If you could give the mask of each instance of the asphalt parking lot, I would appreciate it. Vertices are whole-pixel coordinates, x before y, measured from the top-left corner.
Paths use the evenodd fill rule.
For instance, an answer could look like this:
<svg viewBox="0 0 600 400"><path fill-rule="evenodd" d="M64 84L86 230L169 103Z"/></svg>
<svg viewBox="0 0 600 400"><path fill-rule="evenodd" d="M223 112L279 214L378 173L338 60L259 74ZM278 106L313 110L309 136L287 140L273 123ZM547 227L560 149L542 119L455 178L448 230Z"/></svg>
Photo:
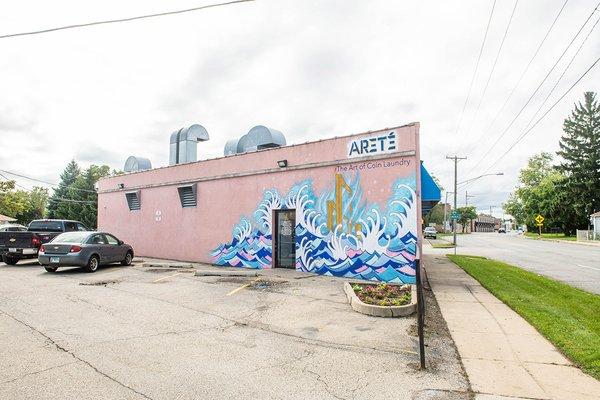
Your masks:
<svg viewBox="0 0 600 400"><path fill-rule="evenodd" d="M418 359L415 318L377 318L355 313L346 302L341 279L309 275L292 271L266 271L259 277L194 276L193 271L143 267L139 262L130 267L104 267L92 275L77 269L64 269L53 275L31 261L12 267L0 263L0 347L3 353L0 368L0 399L273 399L468 399L468 385L454 346L432 297L428 293L427 339L428 371L416 369ZM214 271L220 269L199 265L200 270Z"/></svg>

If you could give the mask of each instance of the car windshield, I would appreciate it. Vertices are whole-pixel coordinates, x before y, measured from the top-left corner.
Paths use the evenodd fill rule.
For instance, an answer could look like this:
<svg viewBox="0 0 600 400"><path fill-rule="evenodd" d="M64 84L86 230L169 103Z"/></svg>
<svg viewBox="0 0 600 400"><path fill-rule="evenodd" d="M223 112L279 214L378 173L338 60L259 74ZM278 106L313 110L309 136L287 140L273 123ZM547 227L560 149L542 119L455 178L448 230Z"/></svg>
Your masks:
<svg viewBox="0 0 600 400"><path fill-rule="evenodd" d="M70 232L64 233L59 235L50 242L55 243L75 243L80 244L84 242L87 238L89 236L89 232Z"/></svg>
<svg viewBox="0 0 600 400"><path fill-rule="evenodd" d="M436 229L432 227L429 227L425 228L425 231L430 232L434 232L435 230Z"/></svg>
<svg viewBox="0 0 600 400"><path fill-rule="evenodd" d="M58 232L63 232L61 221L32 221L29 225L29 231L37 231Z"/></svg>

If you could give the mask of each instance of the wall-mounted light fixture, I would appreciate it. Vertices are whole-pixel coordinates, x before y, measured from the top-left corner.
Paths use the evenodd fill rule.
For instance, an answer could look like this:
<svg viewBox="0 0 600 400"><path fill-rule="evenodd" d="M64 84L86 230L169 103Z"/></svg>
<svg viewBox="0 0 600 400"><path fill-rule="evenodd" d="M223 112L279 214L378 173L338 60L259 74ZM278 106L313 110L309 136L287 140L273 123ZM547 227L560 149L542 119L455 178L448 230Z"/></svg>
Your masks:
<svg viewBox="0 0 600 400"><path fill-rule="evenodd" d="M279 160L277 163L280 168L284 168L288 166L288 161L286 160Z"/></svg>
<svg viewBox="0 0 600 400"><path fill-rule="evenodd" d="M119 189L124 189L125 185L123 183L119 183L118 186Z"/></svg>

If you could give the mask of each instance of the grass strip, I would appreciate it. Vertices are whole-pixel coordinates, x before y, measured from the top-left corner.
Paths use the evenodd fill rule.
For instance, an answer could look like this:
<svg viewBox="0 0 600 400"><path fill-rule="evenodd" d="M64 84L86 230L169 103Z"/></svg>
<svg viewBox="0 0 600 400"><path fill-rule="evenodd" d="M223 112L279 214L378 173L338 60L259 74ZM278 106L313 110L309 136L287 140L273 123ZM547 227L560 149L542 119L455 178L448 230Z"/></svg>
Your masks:
<svg viewBox="0 0 600 400"><path fill-rule="evenodd" d="M541 236L536 232L532 231L528 232L524 232L526 236L534 239L554 239L559 240L576 241L578 237L574 236L565 236L565 234L561 233L542 233Z"/></svg>
<svg viewBox="0 0 600 400"><path fill-rule="evenodd" d="M450 243L446 244L442 243L443 244L433 244L433 243L431 244L433 248L443 248L441 249L448 248L452 248L456 247L454 245Z"/></svg>
<svg viewBox="0 0 600 400"><path fill-rule="evenodd" d="M600 380L600 296L584 291L545 277L502 262L472 256L448 255L449 259L478 281L488 290L524 318L557 347L574 363L591 375Z"/></svg>

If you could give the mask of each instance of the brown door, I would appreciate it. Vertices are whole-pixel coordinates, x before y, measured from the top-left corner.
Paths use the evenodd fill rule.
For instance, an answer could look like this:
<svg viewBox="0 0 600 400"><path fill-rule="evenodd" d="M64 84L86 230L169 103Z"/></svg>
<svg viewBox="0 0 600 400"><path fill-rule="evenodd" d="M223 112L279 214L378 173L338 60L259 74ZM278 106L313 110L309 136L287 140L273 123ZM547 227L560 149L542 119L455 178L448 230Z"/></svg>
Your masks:
<svg viewBox="0 0 600 400"><path fill-rule="evenodd" d="M286 268L295 269L295 263L296 259L295 252L295 210L276 210L274 215L275 219L275 268Z"/></svg>

